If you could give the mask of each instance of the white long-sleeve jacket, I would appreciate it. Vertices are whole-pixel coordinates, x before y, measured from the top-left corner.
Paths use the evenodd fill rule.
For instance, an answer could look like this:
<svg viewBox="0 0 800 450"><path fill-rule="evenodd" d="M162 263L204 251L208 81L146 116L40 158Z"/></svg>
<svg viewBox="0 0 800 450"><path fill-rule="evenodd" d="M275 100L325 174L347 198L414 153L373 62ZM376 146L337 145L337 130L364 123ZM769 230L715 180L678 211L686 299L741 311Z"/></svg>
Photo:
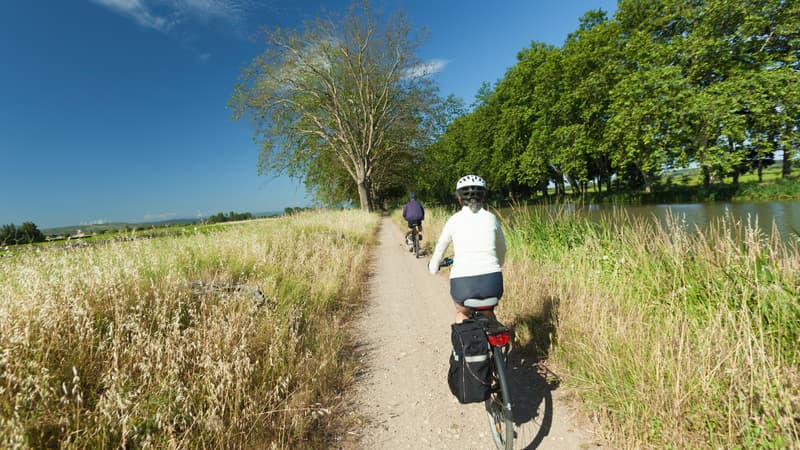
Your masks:
<svg viewBox="0 0 800 450"><path fill-rule="evenodd" d="M454 247L454 262L450 272L450 278L455 278L487 274L501 271L505 256L506 248L505 241L501 226L495 215L483 209L474 214L468 207L464 206L462 210L450 217L444 227L437 243L433 256L429 263L429 271L434 275L438 270L444 253L452 240Z"/></svg>

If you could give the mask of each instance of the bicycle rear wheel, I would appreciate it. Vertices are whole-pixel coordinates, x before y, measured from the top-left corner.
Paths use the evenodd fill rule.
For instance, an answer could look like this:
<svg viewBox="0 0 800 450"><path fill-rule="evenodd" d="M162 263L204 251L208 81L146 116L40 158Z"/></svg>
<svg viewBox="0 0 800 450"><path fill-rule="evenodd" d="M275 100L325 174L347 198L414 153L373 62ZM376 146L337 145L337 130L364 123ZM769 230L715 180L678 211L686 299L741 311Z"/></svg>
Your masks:
<svg viewBox="0 0 800 450"><path fill-rule="evenodd" d="M501 347L492 347L494 376L497 385L485 403L486 410L494 442L499 450L512 450L515 434L511 408L511 397L508 383L506 377L506 360Z"/></svg>
<svg viewBox="0 0 800 450"><path fill-rule="evenodd" d="M414 244L413 244L415 256L417 258L421 257L420 256L420 252L419 237L418 232L414 233L413 240Z"/></svg>

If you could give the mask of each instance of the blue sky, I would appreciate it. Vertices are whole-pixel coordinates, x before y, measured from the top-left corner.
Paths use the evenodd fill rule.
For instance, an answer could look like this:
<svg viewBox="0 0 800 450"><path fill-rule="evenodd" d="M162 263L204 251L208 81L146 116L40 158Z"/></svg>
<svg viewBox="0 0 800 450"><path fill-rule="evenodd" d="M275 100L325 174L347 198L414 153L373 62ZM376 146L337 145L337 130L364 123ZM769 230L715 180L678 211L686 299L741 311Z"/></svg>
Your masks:
<svg viewBox="0 0 800 450"><path fill-rule="evenodd" d="M280 176L257 176L258 149L247 121L233 121L226 105L241 71L264 47L253 38L260 27L295 27L319 14L323 7L334 12L347 8L348 1L288 0L8 0L0 3L0 224L34 222L40 228L111 221L135 222L204 216L222 212L265 212L312 204L301 184ZM482 0L372 0L373 7L389 11L401 7L414 27L427 27L430 36L420 51L421 58L435 63L440 70L434 75L443 96L452 93L470 103L483 82L496 82L515 61L517 52L534 41L560 46L586 10L601 8L613 16L616 0L512 0L493 2Z"/></svg>

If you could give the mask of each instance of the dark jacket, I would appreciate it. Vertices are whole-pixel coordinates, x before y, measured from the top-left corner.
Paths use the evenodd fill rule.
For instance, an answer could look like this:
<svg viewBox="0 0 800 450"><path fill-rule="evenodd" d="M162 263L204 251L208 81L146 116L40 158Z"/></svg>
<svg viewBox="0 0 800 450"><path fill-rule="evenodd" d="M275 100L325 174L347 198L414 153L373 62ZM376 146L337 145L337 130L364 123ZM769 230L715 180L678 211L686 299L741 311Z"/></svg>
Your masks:
<svg viewBox="0 0 800 450"><path fill-rule="evenodd" d="M417 200L413 199L404 206L403 215L404 219L410 222L420 221L424 219L424 210L421 204Z"/></svg>

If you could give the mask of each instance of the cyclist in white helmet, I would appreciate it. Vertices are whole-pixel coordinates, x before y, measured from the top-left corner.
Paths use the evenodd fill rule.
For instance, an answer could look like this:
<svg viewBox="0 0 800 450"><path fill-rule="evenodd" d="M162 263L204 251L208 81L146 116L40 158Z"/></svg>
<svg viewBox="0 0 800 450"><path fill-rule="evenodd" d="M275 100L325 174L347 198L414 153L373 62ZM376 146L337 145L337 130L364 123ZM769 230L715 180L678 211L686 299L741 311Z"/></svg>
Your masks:
<svg viewBox="0 0 800 450"><path fill-rule="evenodd" d="M459 323L468 318L469 310L462 305L466 299L485 299L495 297L499 299L503 293L502 265L505 257L506 247L502 228L496 216L483 208L486 195L486 183L481 177L474 175L467 175L458 180L456 187L456 195L462 209L448 219L439 238L429 265L429 271L433 274L437 273L444 253L452 240L454 249L453 265L450 272L450 291L456 307L455 323ZM495 313L490 309L484 313L492 318Z"/></svg>

